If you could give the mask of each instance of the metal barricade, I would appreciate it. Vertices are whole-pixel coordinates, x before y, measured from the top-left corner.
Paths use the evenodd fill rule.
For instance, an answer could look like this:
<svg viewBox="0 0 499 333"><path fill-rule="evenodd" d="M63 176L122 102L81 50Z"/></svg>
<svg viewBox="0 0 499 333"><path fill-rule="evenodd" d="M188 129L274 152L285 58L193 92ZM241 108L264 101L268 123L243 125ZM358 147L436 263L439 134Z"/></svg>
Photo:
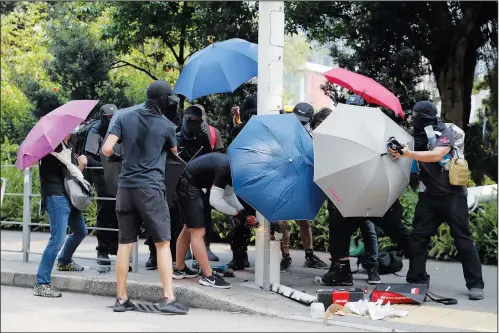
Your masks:
<svg viewBox="0 0 499 333"><path fill-rule="evenodd" d="M22 250L1 249L2 252L18 253L22 253L23 262L29 262L29 254L43 255L39 252L30 251L31 233L31 226L41 226L48 227L48 224L40 223L32 223L31 217L32 199L41 195L32 193L32 167L23 170L23 193L6 193L6 183L9 179L2 178L2 182L1 186L2 192L2 202L4 196L23 196L23 221L8 221L6 220L0 221L0 224L5 225L22 225ZM134 246L132 254L132 272L138 272L138 238ZM120 229L109 228L87 227L88 230L96 230L118 232ZM72 256L78 259L97 260L97 257ZM101 197L94 197L95 200L110 200L115 201L115 198ZM115 262L115 259L100 259L98 260ZM87 167L87 169L102 169L102 167ZM1 165L2 168L7 167L16 167L13 165Z"/></svg>

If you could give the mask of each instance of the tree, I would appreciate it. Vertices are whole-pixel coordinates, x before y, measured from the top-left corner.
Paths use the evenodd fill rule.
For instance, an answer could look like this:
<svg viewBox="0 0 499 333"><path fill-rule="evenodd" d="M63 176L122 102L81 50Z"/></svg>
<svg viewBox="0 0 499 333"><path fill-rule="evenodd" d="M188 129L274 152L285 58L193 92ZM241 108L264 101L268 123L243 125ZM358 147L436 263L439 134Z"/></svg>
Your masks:
<svg viewBox="0 0 499 333"><path fill-rule="evenodd" d="M474 1L422 2L357 2L294 2L287 5L288 31L296 31L298 27L308 31L309 37L325 43L332 43L331 53L340 66L352 69L357 65L359 72L367 74L382 83L388 82L388 87L397 94L404 90L397 81L403 82L408 88L410 93L420 76L431 71L435 77L442 103L442 114L443 118L465 128L469 121L471 98L476 63L481 51L485 45L490 44L497 50L497 2ZM354 54L347 54L337 44L342 41Z"/></svg>
<svg viewBox="0 0 499 333"><path fill-rule="evenodd" d="M209 2L166 1L162 2L114 2L110 13L111 19L105 31L105 37L112 39L117 50L124 54L129 53L132 47L139 49L143 43L156 39L167 48L159 47L146 56L177 70L181 71L188 57L209 44L210 40L221 41L232 38L242 38L253 42L257 42L257 23L256 18L257 8L246 2L233 2L217 1ZM148 69L129 62L120 61L121 64L131 66L147 74L153 79L158 79ZM175 63L165 63L166 52L171 52ZM184 99L182 96L181 103L182 108Z"/></svg>

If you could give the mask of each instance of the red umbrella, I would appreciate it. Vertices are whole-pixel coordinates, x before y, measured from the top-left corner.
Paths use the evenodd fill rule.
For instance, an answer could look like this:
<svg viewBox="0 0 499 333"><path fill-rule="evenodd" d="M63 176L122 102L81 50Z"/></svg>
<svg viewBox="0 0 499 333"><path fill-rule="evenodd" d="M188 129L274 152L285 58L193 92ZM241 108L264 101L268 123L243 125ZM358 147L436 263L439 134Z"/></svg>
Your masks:
<svg viewBox="0 0 499 333"><path fill-rule="evenodd" d="M371 78L340 68L335 68L323 74L327 79L331 83L337 84L359 95L369 104L376 104L390 109L403 118L405 117L399 100L393 93Z"/></svg>

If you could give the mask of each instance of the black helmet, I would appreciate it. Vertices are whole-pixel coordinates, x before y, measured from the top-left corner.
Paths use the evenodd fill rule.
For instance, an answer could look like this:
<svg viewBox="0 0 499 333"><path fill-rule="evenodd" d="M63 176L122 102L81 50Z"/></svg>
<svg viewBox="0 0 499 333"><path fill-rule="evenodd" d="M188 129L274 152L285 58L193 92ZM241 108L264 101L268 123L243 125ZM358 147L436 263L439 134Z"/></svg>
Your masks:
<svg viewBox="0 0 499 333"><path fill-rule="evenodd" d="M314 111L313 107L309 104L304 102L300 102L294 107L293 112L302 123L308 123L312 120L314 113Z"/></svg>
<svg viewBox="0 0 499 333"><path fill-rule="evenodd" d="M311 122L311 128L314 129L318 127L332 112L332 111L330 108L324 107L315 114Z"/></svg>
<svg viewBox="0 0 499 333"><path fill-rule="evenodd" d="M110 120L113 115L116 111L117 110L117 106L113 104L105 104L107 105L103 105L100 109L100 120L101 124L100 127L102 132L106 132L108 128L110 123Z"/></svg>
<svg viewBox="0 0 499 333"><path fill-rule="evenodd" d="M352 95L348 97L346 103L348 105L354 105L363 106L365 105L365 101L364 100L361 96L357 95Z"/></svg>

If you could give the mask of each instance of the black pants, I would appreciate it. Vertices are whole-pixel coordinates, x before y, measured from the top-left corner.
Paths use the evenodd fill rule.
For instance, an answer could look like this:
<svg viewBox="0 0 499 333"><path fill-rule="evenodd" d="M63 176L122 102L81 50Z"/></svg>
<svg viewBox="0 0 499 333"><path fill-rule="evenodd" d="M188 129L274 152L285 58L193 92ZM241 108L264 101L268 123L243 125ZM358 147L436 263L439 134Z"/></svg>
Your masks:
<svg viewBox="0 0 499 333"><path fill-rule="evenodd" d="M250 228L244 225L240 225L233 229L230 234L230 244L233 255L245 255L247 251L247 248L250 242L252 234ZM245 209L247 213L251 215L255 215L256 213L255 209L245 202L245 201L238 197L239 200Z"/></svg>
<svg viewBox="0 0 499 333"><path fill-rule="evenodd" d="M101 228L107 228L118 229L118 222L115 209L116 203L114 200L97 200L97 206L96 227ZM117 255L118 243L118 232L114 231L107 231L97 230L96 235L98 242L97 251L113 255ZM99 197L104 197L108 198L111 197L105 189L105 184L96 182L95 185L98 198Z"/></svg>
<svg viewBox="0 0 499 333"><path fill-rule="evenodd" d="M482 269L478 253L474 243L469 224L468 215L467 198L465 194L433 195L420 193L414 216L412 238L412 255L406 281L414 283L423 282L427 282L426 271L426 263L428 252L428 247L431 237L435 235L440 225L445 222L449 225L451 235L454 239L455 243L462 265L465 280L467 288L484 288L484 283L482 277Z"/></svg>
<svg viewBox="0 0 499 333"><path fill-rule="evenodd" d="M329 215L328 219L329 225L329 252L331 256L331 260L335 262L342 258L349 257L350 236L367 220L363 217L354 217L344 218L329 199L328 201L328 209ZM410 232L404 225L402 221L403 213L403 208L398 199L382 218L370 218L369 220L377 226L399 246L403 249L407 257L410 252ZM366 247L373 246L372 244L366 244ZM366 236L366 240L370 238Z"/></svg>

